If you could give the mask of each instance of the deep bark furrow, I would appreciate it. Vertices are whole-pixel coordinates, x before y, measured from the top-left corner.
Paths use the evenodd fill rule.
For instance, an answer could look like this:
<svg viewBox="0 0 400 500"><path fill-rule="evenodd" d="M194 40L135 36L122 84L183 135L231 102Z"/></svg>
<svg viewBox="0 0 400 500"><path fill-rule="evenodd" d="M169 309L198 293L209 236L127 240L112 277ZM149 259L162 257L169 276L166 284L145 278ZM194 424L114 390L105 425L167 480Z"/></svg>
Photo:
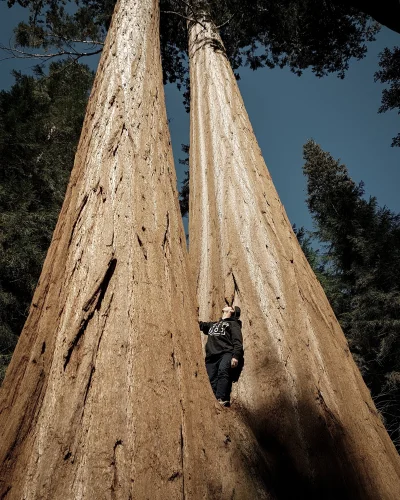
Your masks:
<svg viewBox="0 0 400 500"><path fill-rule="evenodd" d="M181 425L180 434L180 446L181 460L182 480L182 499L185 500L185 476L184 459L184 455L185 451L184 442L183 428Z"/></svg>
<svg viewBox="0 0 400 500"><path fill-rule="evenodd" d="M68 350L64 357L64 372L70 361L73 351L78 345L96 311L100 310L102 303L104 297L116 267L117 259L114 258L109 261L108 267L104 276L94 293L83 306L84 316L81 321L78 331L69 345Z"/></svg>
<svg viewBox="0 0 400 500"><path fill-rule="evenodd" d="M93 375L95 371L95 367L93 366L90 371L89 379L88 380L85 391L84 390L83 407L84 409L86 402L89 392L91 385Z"/></svg>
<svg viewBox="0 0 400 500"><path fill-rule="evenodd" d="M15 450L18 450L18 445L22 443L34 424L34 416L37 411L38 407L41 397L43 397L42 390L44 384L45 374L41 371L37 381L37 384L35 388L31 397L31 401L30 412L24 415L23 419L19 423L19 425L15 433L16 434L15 439L7 451L5 458L3 463L7 466L7 462L11 461L13 457Z"/></svg>
<svg viewBox="0 0 400 500"><path fill-rule="evenodd" d="M162 245L165 250L165 245L166 245L168 240L169 226L169 212L167 212L166 225L166 227L163 239Z"/></svg>
<svg viewBox="0 0 400 500"><path fill-rule="evenodd" d="M90 370L90 374L88 382L86 388L83 401L83 405L82 420L84 414L85 406L91 386L93 375L95 371L96 363L97 358L100 347L101 342L104 333L105 325L114 295L112 294L108 305L106 310L103 315L105 318L105 323L101 326L100 333L96 348L93 355L93 365Z"/></svg>
<svg viewBox="0 0 400 500"><path fill-rule="evenodd" d="M95 310L99 310L106 291L112 276L115 270L117 260L115 258L111 258L107 266L107 268L103 277L93 293L91 295L89 299L83 304L82 310L86 312L91 312Z"/></svg>
<svg viewBox="0 0 400 500"><path fill-rule="evenodd" d="M118 485L118 467L117 460L116 451L119 446L122 446L123 442L122 440L118 439L114 445L113 452L113 456L111 464L113 469L113 480L111 486L111 497L113 500L118 498L116 494L116 490Z"/></svg>
<svg viewBox="0 0 400 500"><path fill-rule="evenodd" d="M137 233L137 240L139 244L139 246L142 252L145 259L146 261L147 259L147 251L141 239Z"/></svg>
<svg viewBox="0 0 400 500"><path fill-rule="evenodd" d="M67 352L64 357L64 363L63 367L64 371L65 371L70 361L72 354L74 350L78 345L81 338L84 334L89 323L93 316L95 311L93 311L86 316L82 321L78 331L75 336L72 342L71 342Z"/></svg>
<svg viewBox="0 0 400 500"><path fill-rule="evenodd" d="M1 500L5 499L7 497L8 493L10 493L12 487L10 486L7 487L7 488L1 496L1 498L0 496Z"/></svg>
<svg viewBox="0 0 400 500"><path fill-rule="evenodd" d="M68 246L70 245L73 239L75 232L75 230L79 221L84 208L88 200L88 194L85 194L75 217L75 220L72 227L68 244Z"/></svg>

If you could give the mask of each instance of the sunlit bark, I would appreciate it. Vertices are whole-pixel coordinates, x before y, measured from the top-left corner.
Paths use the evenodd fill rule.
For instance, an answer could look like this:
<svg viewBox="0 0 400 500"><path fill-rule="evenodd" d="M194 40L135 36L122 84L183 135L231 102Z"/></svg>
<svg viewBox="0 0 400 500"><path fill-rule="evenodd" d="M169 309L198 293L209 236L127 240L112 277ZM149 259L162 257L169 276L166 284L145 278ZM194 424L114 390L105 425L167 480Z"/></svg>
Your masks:
<svg viewBox="0 0 400 500"><path fill-rule="evenodd" d="M190 186L190 256L197 292L201 320L217 319L224 301L242 306L245 353L245 366L235 394L233 409L241 412L256 436L261 447L275 457L274 476L278 493L286 498L330 498L396 499L400 490L400 465L398 455L379 417L369 393L351 356L344 336L321 287L302 253L264 162L221 40L210 22L203 18L202 25L194 24L189 31L191 99Z"/></svg>
<svg viewBox="0 0 400 500"><path fill-rule="evenodd" d="M105 499L246 498L269 498L259 474L253 473L264 461L253 452L254 441L250 433L215 402L204 370L194 304L189 285L185 240L176 192L176 183L165 108L160 59L158 2L154 0L121 0L117 6L97 73L68 190L28 318L1 390L0 439L0 497L14 500Z"/></svg>

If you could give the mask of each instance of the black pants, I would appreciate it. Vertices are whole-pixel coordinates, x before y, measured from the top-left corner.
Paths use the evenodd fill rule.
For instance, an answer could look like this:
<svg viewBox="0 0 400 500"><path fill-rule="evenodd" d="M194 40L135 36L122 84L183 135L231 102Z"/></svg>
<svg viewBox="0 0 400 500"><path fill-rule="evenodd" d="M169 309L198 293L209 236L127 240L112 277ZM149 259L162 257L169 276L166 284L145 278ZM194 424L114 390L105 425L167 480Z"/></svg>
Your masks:
<svg viewBox="0 0 400 500"><path fill-rule="evenodd" d="M212 389L217 399L225 401L230 401L230 396L232 384L232 370L231 365L232 353L225 353L219 357L206 360L206 368L210 381Z"/></svg>

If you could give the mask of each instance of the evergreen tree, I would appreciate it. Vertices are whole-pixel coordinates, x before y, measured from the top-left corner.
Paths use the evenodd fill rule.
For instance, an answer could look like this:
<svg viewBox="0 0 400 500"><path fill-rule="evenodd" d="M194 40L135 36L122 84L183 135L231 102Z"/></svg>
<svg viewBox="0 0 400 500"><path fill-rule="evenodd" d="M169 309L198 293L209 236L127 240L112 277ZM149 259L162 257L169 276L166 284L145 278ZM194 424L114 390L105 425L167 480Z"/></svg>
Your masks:
<svg viewBox="0 0 400 500"><path fill-rule="evenodd" d="M307 203L315 224L317 237L325 246L324 254L331 264L330 273L336 283L334 296L327 291L331 303L349 341L350 348L395 444L400 449L400 243L400 215L392 212L386 207L379 207L375 198L365 199L363 182L356 184L350 177L346 166L335 160L315 142L309 140L304 147L305 164L303 169L307 179Z"/></svg>
<svg viewBox="0 0 400 500"><path fill-rule="evenodd" d="M395 47L391 50L386 47L380 55L380 60L379 65L381 69L375 73L375 80L390 84L389 88L382 91L382 103L379 112L384 112L397 109L399 115L400 113L400 47ZM392 146L400 146L400 133L392 139Z"/></svg>
<svg viewBox="0 0 400 500"><path fill-rule="evenodd" d="M321 252L320 248L315 248L315 234L312 232L307 230L303 227L297 228L295 224L293 224L292 228L307 260L319 281L323 287L326 294L331 304L333 303L337 303L341 296L340 284L337 276L334 272L330 263L330 257L328 254Z"/></svg>
<svg viewBox="0 0 400 500"><path fill-rule="evenodd" d="M179 163L182 165L185 165L186 168L183 181L181 183L181 187L179 193L179 200L181 213L182 217L188 216L189 210L189 145L181 144L182 150L186 155L184 159L179 159Z"/></svg>
<svg viewBox="0 0 400 500"><path fill-rule="evenodd" d="M63 62L50 64L48 75L37 69L35 77L15 73L16 82L10 91L0 92L0 225L2 229L0 239L0 324L1 380L19 334L22 329L50 241L64 196L82 126L87 100L93 77L92 72L85 66Z"/></svg>

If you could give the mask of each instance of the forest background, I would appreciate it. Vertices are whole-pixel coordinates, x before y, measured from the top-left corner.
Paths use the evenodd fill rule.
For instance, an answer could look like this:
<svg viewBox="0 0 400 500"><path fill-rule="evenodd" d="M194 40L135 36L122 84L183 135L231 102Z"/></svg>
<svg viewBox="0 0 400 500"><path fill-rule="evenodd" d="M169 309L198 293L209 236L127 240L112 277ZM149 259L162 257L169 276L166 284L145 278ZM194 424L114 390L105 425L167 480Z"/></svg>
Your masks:
<svg viewBox="0 0 400 500"><path fill-rule="evenodd" d="M247 67L239 68L240 79L239 84L248 112L265 159L291 222L300 227L312 228L312 220L305 201L306 180L302 173L302 146L311 137L327 151L347 165L350 177L357 183L363 180L365 184L364 199L376 195L379 206L387 206L395 213L400 212L398 189L400 178L398 163L400 149L390 147L391 140L399 131L398 116L395 111L383 114L377 113L380 103L383 84L374 82L374 74L378 69L378 55L384 48L399 45L399 35L383 27L374 42L369 43L367 57L361 61L353 61L343 80L331 75L318 79L308 70L299 78L287 69L263 69L254 73ZM185 166L178 162L184 156L180 146L189 142L189 118L182 103L182 95L172 83L166 86L166 101L179 184L183 181ZM26 11L18 6L8 9L6 2L0 2L0 17L1 43L7 46L15 26L27 17ZM9 59L1 61L0 88L8 91L16 80L11 74L12 68L31 75L34 62L30 59ZM4 330L7 339L1 347L5 367L15 342L15 331L10 335ZM38 232L42 223L44 239L48 238L52 229L49 219L44 218L35 225ZM78 99L71 94L71 100L80 101L83 109L87 91L82 86ZM94 56L83 61L94 71L99 58ZM25 303L29 303L34 284L32 280L27 285ZM68 133L68 140L72 141L80 127L77 122ZM19 223L24 226L20 211L16 210L14 224ZM27 311L25 306L16 324L22 324ZM70 157L66 154L64 161L71 166L72 150ZM7 164L4 155L0 167L6 170ZM54 202L52 209L63 200L60 195ZM87 72L86 85L90 89L90 76ZM41 254L35 260L39 271ZM3 246L3 258L9 258ZM74 74L65 88L74 81ZM63 126L71 126L71 122L66 121Z"/></svg>

